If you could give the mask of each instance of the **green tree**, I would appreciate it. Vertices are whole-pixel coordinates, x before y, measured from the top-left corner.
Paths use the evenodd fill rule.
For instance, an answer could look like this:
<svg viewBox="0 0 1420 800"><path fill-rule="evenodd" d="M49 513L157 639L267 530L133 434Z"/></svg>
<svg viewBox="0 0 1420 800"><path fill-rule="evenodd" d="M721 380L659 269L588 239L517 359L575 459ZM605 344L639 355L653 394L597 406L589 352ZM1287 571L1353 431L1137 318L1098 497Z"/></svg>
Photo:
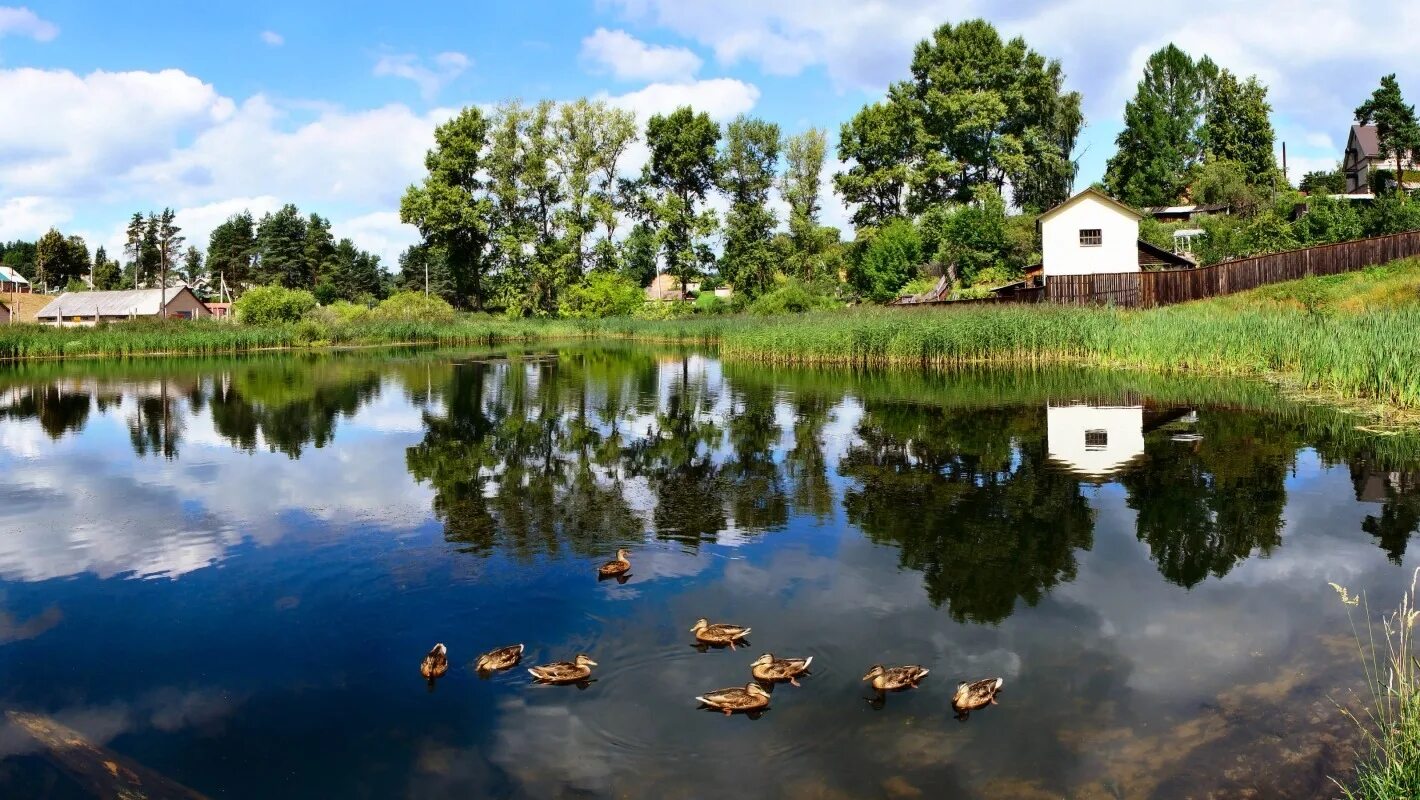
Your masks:
<svg viewBox="0 0 1420 800"><path fill-rule="evenodd" d="M720 128L706 113L698 113L684 105L668 115L654 115L648 122L646 138L650 153L643 180L652 193L649 202L656 222L666 271L684 283L700 273L709 253L702 240L713 232L716 222L714 212L697 210L715 184Z"/></svg>
<svg viewBox="0 0 1420 800"><path fill-rule="evenodd" d="M1236 214L1249 215L1255 211L1259 202L1246 165L1232 159L1210 159L1196 171L1196 176L1190 188L1190 193L1194 202L1210 205L1220 204L1229 206Z"/></svg>
<svg viewBox="0 0 1420 800"><path fill-rule="evenodd" d="M1159 206L1174 204L1188 186L1192 170L1201 157L1198 136L1210 71L1208 65L1201 68L1187 53L1170 44L1150 56L1133 99L1126 104L1123 128L1116 138L1117 151L1107 164L1104 184L1111 194L1134 206Z"/></svg>
<svg viewBox="0 0 1420 800"><path fill-rule="evenodd" d="M133 288L137 289L143 276L141 267L145 256L145 245L148 228L147 222L141 213L135 212L132 217L126 229L126 236L125 253L130 257L130 263L133 267Z"/></svg>
<svg viewBox="0 0 1420 800"><path fill-rule="evenodd" d="M788 254L785 270L811 282L824 272L822 255L828 243L825 233L819 225L819 215L821 210L820 183L826 151L826 135L822 129L811 129L787 139L785 148L786 164L780 188L781 194L789 207L788 230Z"/></svg>
<svg viewBox="0 0 1420 800"><path fill-rule="evenodd" d="M623 274L598 269L587 275L584 280L568 288L566 299L561 308L561 314L566 317L579 318L598 318L630 315L645 303L645 295L642 287Z"/></svg>
<svg viewBox="0 0 1420 800"><path fill-rule="evenodd" d="M911 221L897 218L881 228L864 232L867 236L860 236L860 250L849 272L849 279L865 297L878 301L886 301L895 297L899 289L915 276L924 259L920 234Z"/></svg>
<svg viewBox="0 0 1420 800"><path fill-rule="evenodd" d="M81 237L73 236L65 237L56 229L52 228L35 243L34 272L32 281L48 290L64 286L89 274L91 267L87 245Z"/></svg>
<svg viewBox="0 0 1420 800"><path fill-rule="evenodd" d="M1254 187L1272 187L1278 178L1274 148L1274 133L1270 120L1271 108L1266 99L1267 89L1253 76L1242 82L1229 69L1220 71L1213 85L1201 136L1207 157L1211 159L1236 161L1243 166L1248 184Z"/></svg>
<svg viewBox="0 0 1420 800"><path fill-rule="evenodd" d="M253 276L254 282L266 285L277 285L289 288L309 288L312 284L309 273L306 249L306 237L309 223L296 206L288 203L276 212L264 215L257 228L257 260Z"/></svg>
<svg viewBox="0 0 1420 800"><path fill-rule="evenodd" d="M645 287L652 281L657 273L658 261L658 237L653 226L644 222L639 222L633 226L622 246L622 272L639 286Z"/></svg>
<svg viewBox="0 0 1420 800"><path fill-rule="evenodd" d="M755 297L772 284L776 263L770 243L777 220L768 206L769 191L774 186L780 147L780 129L775 124L741 115L727 126L725 147L718 166L719 184L731 202L726 221L724 252L720 264L721 275L748 297Z"/></svg>
<svg viewBox="0 0 1420 800"><path fill-rule="evenodd" d="M380 298L382 294L382 270L379 257L359 249L350 238L344 238L335 245L332 260L332 267L325 280L317 288L318 297L323 286L335 298L356 302ZM422 284L417 289L422 292Z"/></svg>
<svg viewBox="0 0 1420 800"><path fill-rule="evenodd" d="M318 284L323 280L330 280L332 272L336 269L335 258L335 243L329 220L312 212L307 220L303 246L305 263L302 278L308 281L302 288L308 288Z"/></svg>
<svg viewBox="0 0 1420 800"><path fill-rule="evenodd" d="M452 305L457 296L457 287L450 272L444 252L441 248L424 244L417 244L408 248L400 255L399 262L400 272L395 284L398 289L405 291L423 292L427 290L430 295L441 298Z"/></svg>
<svg viewBox="0 0 1420 800"><path fill-rule="evenodd" d="M122 274L120 266L117 262L107 258L105 247L99 247L95 253L92 276L93 288L97 290L113 290L122 288Z"/></svg>
<svg viewBox="0 0 1420 800"><path fill-rule="evenodd" d="M1331 170L1319 170L1306 173L1299 182L1298 189L1311 195L1320 194L1337 194L1344 193L1346 189L1346 179L1343 170L1339 166Z"/></svg>
<svg viewBox="0 0 1420 800"><path fill-rule="evenodd" d="M428 174L421 185L409 187L401 201L401 220L418 228L426 244L437 248L441 254L448 283L448 301L459 307L482 308L486 299L485 277L489 269L490 221L493 210L485 176L489 121L478 108L467 108L454 118L435 129L435 147L426 153L425 164Z"/></svg>
<svg viewBox="0 0 1420 800"><path fill-rule="evenodd" d="M258 250L255 222L249 211L243 211L230 217L211 231L207 253L208 274L214 277L219 291L224 288L239 295L252 276L253 263Z"/></svg>
<svg viewBox="0 0 1420 800"><path fill-rule="evenodd" d="M977 188L978 199L974 203L953 208L937 207L924 214L920 224L923 256L941 265L950 280L967 285L973 284L980 271L999 266L1008 274L1015 275L1023 265L1012 260L1012 244L1008 235L1004 200L994 188L982 186Z"/></svg>
<svg viewBox="0 0 1420 800"><path fill-rule="evenodd" d="M189 246L183 256L182 266L178 274L179 279L189 286L204 292L208 279L202 252L194 246Z"/></svg>
<svg viewBox="0 0 1420 800"><path fill-rule="evenodd" d="M1403 159L1414 160L1420 152L1420 126L1413 105L1406 104L1394 73L1382 77L1380 85L1364 103L1357 107L1355 115L1360 124L1372 124L1376 126L1381 156L1392 158L1396 166L1396 190L1398 194L1404 193L1403 169Z"/></svg>
<svg viewBox="0 0 1420 800"><path fill-rule="evenodd" d="M181 234L181 228L175 225L175 214L172 209L166 207L158 218L157 238L160 269L160 287L165 289L170 286L169 275L171 269L181 256L181 248L186 239ZM161 311L161 315L165 320L167 316L167 308L165 304Z"/></svg>
<svg viewBox="0 0 1420 800"><path fill-rule="evenodd" d="M876 227L906 214L908 194L915 143L909 104L906 98L892 99L905 93L905 88L897 86L889 90L889 100L867 106L841 127L838 149L839 159L851 163L846 171L835 174L833 183L844 200L855 205L852 220L858 227Z"/></svg>
<svg viewBox="0 0 1420 800"><path fill-rule="evenodd" d="M596 127L598 180L596 190L592 198L592 212L604 229L604 235L597 245L597 262L605 269L615 269L618 265L617 249L615 245L615 234L621 214L629 210L630 182L620 177L619 170L620 161L630 147L638 138L635 115L632 111L604 106L598 116L599 120Z"/></svg>
<svg viewBox="0 0 1420 800"><path fill-rule="evenodd" d="M915 48L910 80L892 86L885 103L867 107L845 129L840 144L840 157L858 163L839 184L846 199L856 203L880 201L891 211L903 188L907 189L906 210L914 214L945 201L970 202L978 185L991 185L1001 192L1010 183L1017 206L1045 208L1068 198L1076 167L1070 157L1083 120L1078 92L1065 92L1061 66L1029 49L1021 37L1003 42L994 26L981 19L956 25L945 24ZM871 211L860 224L890 216Z"/></svg>

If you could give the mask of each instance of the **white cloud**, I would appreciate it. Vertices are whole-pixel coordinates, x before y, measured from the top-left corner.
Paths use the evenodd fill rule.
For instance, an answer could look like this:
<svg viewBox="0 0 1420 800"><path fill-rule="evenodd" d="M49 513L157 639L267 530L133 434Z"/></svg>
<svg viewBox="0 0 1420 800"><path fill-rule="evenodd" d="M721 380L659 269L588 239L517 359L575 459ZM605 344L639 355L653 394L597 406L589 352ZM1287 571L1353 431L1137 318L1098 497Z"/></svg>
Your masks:
<svg viewBox="0 0 1420 800"><path fill-rule="evenodd" d="M72 215L67 206L50 198L35 196L20 196L6 199L0 202L0 241L33 237L37 231L42 232L52 227L56 227L69 220Z"/></svg>
<svg viewBox="0 0 1420 800"><path fill-rule="evenodd" d="M614 96L603 93L601 97L616 106L634 111L642 121L651 115L667 113L687 104L717 120L728 120L753 108L760 96L760 91L755 85L734 79L719 78L680 83L654 83L636 91Z"/></svg>
<svg viewBox="0 0 1420 800"><path fill-rule="evenodd" d="M59 33L59 27L41 18L27 7L18 7L0 6L0 38L10 35L22 36L42 42L52 41Z"/></svg>
<svg viewBox="0 0 1420 800"><path fill-rule="evenodd" d="M618 80L650 80L689 81L702 66L702 60L687 48L653 45L643 42L624 31L600 28L582 41L582 58L599 72L608 72Z"/></svg>
<svg viewBox="0 0 1420 800"><path fill-rule="evenodd" d="M374 75L403 78L412 81L419 87L421 95L426 101L433 100L443 88L466 71L472 64L470 57L458 52L446 52L436 55L431 65L426 65L422 59L412 54L388 54L380 57L374 68Z"/></svg>
<svg viewBox="0 0 1420 800"><path fill-rule="evenodd" d="M281 47L285 42L284 37L275 31L267 30L260 33L260 40L267 45L273 47Z"/></svg>
<svg viewBox="0 0 1420 800"><path fill-rule="evenodd" d="M333 222L332 231L337 238L350 238L361 248L380 256L382 264L387 270L394 271L398 269L398 257L409 246L419 241L418 231L412 226L401 223L397 211L377 211L341 221Z"/></svg>

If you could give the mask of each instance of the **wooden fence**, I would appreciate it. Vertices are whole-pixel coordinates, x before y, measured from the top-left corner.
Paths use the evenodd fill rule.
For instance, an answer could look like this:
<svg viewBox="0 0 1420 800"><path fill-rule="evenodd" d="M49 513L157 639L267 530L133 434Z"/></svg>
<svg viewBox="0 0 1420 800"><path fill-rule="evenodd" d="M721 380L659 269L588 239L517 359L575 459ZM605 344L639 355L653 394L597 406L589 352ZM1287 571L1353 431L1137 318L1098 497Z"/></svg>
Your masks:
<svg viewBox="0 0 1420 800"><path fill-rule="evenodd" d="M1420 255L1420 230L1404 233L1345 242L1254 257L1191 269L1132 273L1108 273L1089 275L1051 276L1046 279L1045 301L1069 304L1113 304L1117 306L1148 308L1229 294L1268 284L1319 275L1329 275L1353 271L1399 259ZM1021 302L1037 302L1039 297L1022 298Z"/></svg>

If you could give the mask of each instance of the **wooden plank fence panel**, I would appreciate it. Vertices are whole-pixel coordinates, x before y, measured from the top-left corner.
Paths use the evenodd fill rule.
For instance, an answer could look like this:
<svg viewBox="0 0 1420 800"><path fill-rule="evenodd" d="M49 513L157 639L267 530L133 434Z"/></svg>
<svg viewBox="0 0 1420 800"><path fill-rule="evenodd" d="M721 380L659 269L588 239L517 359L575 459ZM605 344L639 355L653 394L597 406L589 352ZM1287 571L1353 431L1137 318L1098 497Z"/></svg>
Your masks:
<svg viewBox="0 0 1420 800"><path fill-rule="evenodd" d="M1070 304L1111 304L1122 307L1155 307L1240 292L1269 284L1318 275L1333 275L1420 255L1420 230L1404 233L1252 257L1194 269L1133 273L1108 273L1048 277L1043 293L1027 298L1023 296L1012 302L1050 302Z"/></svg>

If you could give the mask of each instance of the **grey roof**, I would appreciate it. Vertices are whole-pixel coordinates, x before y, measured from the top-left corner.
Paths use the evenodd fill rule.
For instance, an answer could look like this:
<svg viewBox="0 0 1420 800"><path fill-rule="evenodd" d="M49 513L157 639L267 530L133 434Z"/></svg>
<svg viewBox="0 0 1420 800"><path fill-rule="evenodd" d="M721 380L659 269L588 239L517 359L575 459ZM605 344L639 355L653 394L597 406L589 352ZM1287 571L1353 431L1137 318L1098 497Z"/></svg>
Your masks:
<svg viewBox="0 0 1420 800"><path fill-rule="evenodd" d="M1365 157L1370 158L1378 156L1380 152L1378 131L1375 125L1354 124L1351 131Z"/></svg>
<svg viewBox="0 0 1420 800"><path fill-rule="evenodd" d="M28 285L28 281L14 269L4 266L0 266L0 282L10 282Z"/></svg>
<svg viewBox="0 0 1420 800"><path fill-rule="evenodd" d="M166 301L170 303L180 292L187 291L186 287L177 287L164 290L156 289L110 291L66 292L45 306L36 316L41 319L74 316L91 317L96 314L107 317L155 316L160 314L164 302L160 295L166 291Z"/></svg>

